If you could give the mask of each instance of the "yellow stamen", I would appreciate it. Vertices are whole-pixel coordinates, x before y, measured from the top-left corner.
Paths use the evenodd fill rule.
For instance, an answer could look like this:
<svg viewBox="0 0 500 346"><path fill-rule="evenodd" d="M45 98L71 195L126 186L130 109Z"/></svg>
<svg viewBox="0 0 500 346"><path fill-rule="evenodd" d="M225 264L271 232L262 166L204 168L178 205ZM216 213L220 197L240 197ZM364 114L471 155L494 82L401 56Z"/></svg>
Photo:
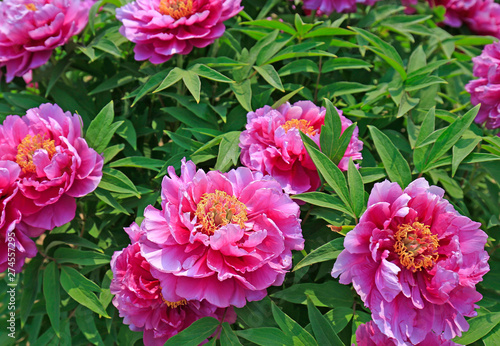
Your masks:
<svg viewBox="0 0 500 346"><path fill-rule="evenodd" d="M177 20L183 17L186 17L192 14L193 6L193 0L161 0L159 7L159 12L164 15L170 15L173 19Z"/></svg>
<svg viewBox="0 0 500 346"><path fill-rule="evenodd" d="M182 300L175 302L170 302L162 298L165 304L170 308L178 308L176 307L187 305L187 303L186 299L182 299Z"/></svg>
<svg viewBox="0 0 500 346"><path fill-rule="evenodd" d="M36 11L37 9L35 5L36 4L30 3L29 4L25 4L26 9L32 11Z"/></svg>
<svg viewBox="0 0 500 346"><path fill-rule="evenodd" d="M286 122L286 123L281 126L287 133L291 128L295 128L307 135L313 136L317 133L313 126L310 125L310 122L304 119L293 119Z"/></svg>
<svg viewBox="0 0 500 346"><path fill-rule="evenodd" d="M215 193L207 193L203 194L200 201L197 205L197 209L195 213L198 222L201 226L201 232L208 235L213 235L217 229L230 223L237 224L242 228L246 227L243 222L247 221L246 206L234 197L229 195L225 191L216 190Z"/></svg>
<svg viewBox="0 0 500 346"><path fill-rule="evenodd" d="M24 173L36 173L36 167L33 161L33 156L36 150L42 149L47 151L50 160L56 152L56 148L55 147L54 140L47 140L41 135L39 134L34 136L28 135L21 141L17 148L16 162L22 169Z"/></svg>
<svg viewBox="0 0 500 346"><path fill-rule="evenodd" d="M429 226L416 221L410 225L408 224L399 225L398 230L395 235L395 239L394 250L399 256L400 263L408 269L414 272L422 270L422 268L431 269L439 257L437 250L439 246L438 238L437 235L431 233Z"/></svg>

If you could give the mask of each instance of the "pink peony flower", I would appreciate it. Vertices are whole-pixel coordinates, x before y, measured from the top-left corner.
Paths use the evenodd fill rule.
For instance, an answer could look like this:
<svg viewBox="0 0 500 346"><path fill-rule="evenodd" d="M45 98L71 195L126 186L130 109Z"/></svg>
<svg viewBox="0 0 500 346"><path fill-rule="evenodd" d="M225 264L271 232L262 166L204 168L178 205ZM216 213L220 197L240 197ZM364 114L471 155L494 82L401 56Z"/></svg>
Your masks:
<svg viewBox="0 0 500 346"><path fill-rule="evenodd" d="M214 40L222 36L225 30L223 22L234 16L242 10L240 4L241 0L138 0L116 9L116 17L124 24L120 29L121 34L136 44L134 49L136 61L148 60L154 64L159 64L168 60L175 54L189 54L194 47L202 48L214 42Z"/></svg>
<svg viewBox="0 0 500 346"><path fill-rule="evenodd" d="M0 4L0 68L6 65L6 79L8 83L16 76L23 76L31 70L39 67L46 63L55 48L65 44L72 36L81 32L87 23L89 10L94 0L2 0Z"/></svg>
<svg viewBox="0 0 500 346"><path fill-rule="evenodd" d="M363 4L367 6L373 6L376 2L381 0L303 0L303 8L307 10L313 11L317 11L318 14L324 14L329 15L334 12L341 13L352 13L357 11L357 4Z"/></svg>
<svg viewBox="0 0 500 346"><path fill-rule="evenodd" d="M146 207L141 228L145 234L141 240L142 254L151 265L153 275L159 279L163 297L166 301L193 300L207 301L221 308L232 305L242 307L248 302L265 298L267 286L282 284L285 274L293 264L291 250L302 250L304 242L301 231L298 205L284 194L279 184L272 177L262 177L262 173L252 173L248 168L239 168L226 173L197 171L193 162L183 159L180 178L176 176L173 166L168 169L170 177L164 177L162 184L162 209L158 210L152 206Z"/></svg>
<svg viewBox="0 0 500 346"><path fill-rule="evenodd" d="M388 337L380 332L377 326L372 320L367 323L359 326L356 331L356 340L358 346L397 346L398 344L396 340ZM451 341L443 339L443 337L430 332L426 336L423 340L415 345L424 346L435 346L439 345L444 346L452 346L459 345Z"/></svg>
<svg viewBox="0 0 500 346"><path fill-rule="evenodd" d="M373 321L384 335L397 341L397 345L407 343L416 344L421 343L431 331L446 340L450 340L469 328L464 316L476 316L475 303L483 297L474 288L489 269L487 261L489 257L484 248L487 238L486 233L479 229L480 224L456 212L452 205L442 197L444 192L441 188L429 185L423 177L414 181L403 191L398 184L387 181L375 185L370 195L367 208L355 229L347 234L344 243L345 248L339 256L332 271L332 276L339 277L342 284L352 284L367 307L371 309Z"/></svg>
<svg viewBox="0 0 500 346"><path fill-rule="evenodd" d="M113 303L123 318L125 324L130 325L130 329L134 331L144 331L144 345L163 345L169 338L183 330L202 317L213 317L221 321L232 323L236 321L236 315L232 307L225 309L219 308L205 301L187 301L183 299L173 302L166 300L162 297L160 283L151 273L149 264L140 253L140 247L137 240L140 235L139 227L135 223L126 229L131 238L132 244L120 251L115 252L112 258L111 267L113 274L113 279L110 286L111 293L115 295Z"/></svg>
<svg viewBox="0 0 500 346"><path fill-rule="evenodd" d="M254 170L270 175L280 183L286 193L293 194L316 190L320 184L318 172L312 160L308 154L300 136L300 130L310 137L319 146L319 141L321 126L324 125L325 108L318 107L309 101L299 101L292 105L288 102L276 109L266 106L255 111L247 113L247 121L246 130L242 132L240 137L241 157L242 164ZM355 128L345 154L339 164L339 169L346 171L351 157L355 160L362 159L361 151L363 144L358 138L358 128ZM343 116L342 112L338 110L342 123L342 133L353 123Z"/></svg>
<svg viewBox="0 0 500 346"><path fill-rule="evenodd" d="M20 211L13 207L12 200L18 192L18 188L16 182L21 171L20 167L15 162L0 160L0 272L3 272L9 268L13 269L16 273L20 272L26 257L34 257L37 252L35 243L19 229L18 225L22 216Z"/></svg>
<svg viewBox="0 0 500 346"><path fill-rule="evenodd" d="M99 183L102 176L103 158L94 151L81 136L81 119L79 115L73 115L69 112L64 113L58 105L44 104L37 108L29 109L24 117L13 115L8 116L0 127L0 160L8 160L17 163L21 169L18 180L19 191L14 202L23 215L22 223L29 226L26 231L28 236L37 236L46 229L52 229L57 226L61 226L74 218L76 207L75 197L81 197L93 191Z"/></svg>
<svg viewBox="0 0 500 346"><path fill-rule="evenodd" d="M474 75L480 79L472 80L464 87L471 95L471 103L474 105L481 103L480 109L475 119L475 123L485 123L487 128L491 129L500 128L500 42L495 42L492 44L486 45L481 55L477 57L473 58L474 65L473 70Z"/></svg>

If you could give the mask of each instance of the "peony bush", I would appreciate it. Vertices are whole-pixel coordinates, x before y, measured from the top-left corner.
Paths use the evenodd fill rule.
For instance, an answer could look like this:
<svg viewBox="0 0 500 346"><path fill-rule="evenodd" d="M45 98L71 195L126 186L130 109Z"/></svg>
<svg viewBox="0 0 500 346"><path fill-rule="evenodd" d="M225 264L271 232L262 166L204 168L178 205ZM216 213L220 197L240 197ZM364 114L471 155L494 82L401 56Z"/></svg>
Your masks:
<svg viewBox="0 0 500 346"><path fill-rule="evenodd" d="M500 5L492 0L462 1L403 1L139 0L3 0L0 9L0 345L239 345L497 345L500 319L499 263L500 197L499 67Z"/></svg>

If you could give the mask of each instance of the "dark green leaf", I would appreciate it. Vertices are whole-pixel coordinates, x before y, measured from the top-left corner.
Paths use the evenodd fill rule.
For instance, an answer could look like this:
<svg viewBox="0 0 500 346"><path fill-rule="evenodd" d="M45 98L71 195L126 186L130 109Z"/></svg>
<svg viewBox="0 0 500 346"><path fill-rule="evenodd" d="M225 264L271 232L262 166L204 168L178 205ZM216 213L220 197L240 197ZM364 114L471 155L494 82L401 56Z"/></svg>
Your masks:
<svg viewBox="0 0 500 346"><path fill-rule="evenodd" d="M230 88L234 93L238 101L245 110L249 112L252 111L252 107L251 103L252 99L252 94L251 83L248 79L240 83L234 84L230 84Z"/></svg>
<svg viewBox="0 0 500 346"><path fill-rule="evenodd" d="M467 157L474 149L481 140L481 137L476 137L472 138L462 138L453 146L452 151L452 177L454 176L458 167L465 157Z"/></svg>
<svg viewBox="0 0 500 346"><path fill-rule="evenodd" d="M104 346L104 343L98 330L95 323L94 316L91 311L81 306L76 309L75 317L78 328L89 342L90 342L94 345Z"/></svg>
<svg viewBox="0 0 500 346"><path fill-rule="evenodd" d="M222 324L222 328L220 336L220 340L221 346L230 345L228 346L239 345L243 345L239 342L238 338L235 333L227 322L223 322Z"/></svg>
<svg viewBox="0 0 500 346"><path fill-rule="evenodd" d="M306 304L308 296L313 301L314 305L318 306L335 308L339 306L352 307L353 299L350 288L348 286L342 285L335 281L331 280L321 284L310 283L296 284L276 293L272 294L271 297L278 298L297 304ZM335 291L335 295L331 293Z"/></svg>
<svg viewBox="0 0 500 346"><path fill-rule="evenodd" d="M313 264L335 259L338 258L337 257L344 248L343 244L344 238L337 238L323 245L312 251L297 264L293 269L294 272L299 269Z"/></svg>
<svg viewBox="0 0 500 346"><path fill-rule="evenodd" d="M469 326L469 331L464 333L461 337L452 339L455 342L464 345L470 344L478 340L489 333L492 329L500 323L500 312L493 312L478 316L468 320Z"/></svg>
<svg viewBox="0 0 500 346"><path fill-rule="evenodd" d="M179 345L188 346L196 346L205 340L214 333L219 325L219 321L212 317L205 317L196 321L187 328L170 338L165 344L165 346Z"/></svg>
<svg viewBox="0 0 500 346"><path fill-rule="evenodd" d="M93 120L88 127L86 135L86 139L90 147L94 148L99 154L105 149L112 137L115 131L121 126L122 122L117 122L113 124L114 114L113 100L103 108Z"/></svg>
<svg viewBox="0 0 500 346"><path fill-rule="evenodd" d="M320 312L308 297L307 302L308 314L314 334L316 339L320 345L343 346L344 344L339 338L335 332L332 325Z"/></svg>
<svg viewBox="0 0 500 346"><path fill-rule="evenodd" d="M356 216L359 217L364 209L365 205L364 204L364 187L361 175L358 170L355 166L351 158L349 161L348 172L348 180L350 196L351 201L353 210Z"/></svg>
<svg viewBox="0 0 500 346"><path fill-rule="evenodd" d="M236 333L237 335L254 343L258 345L265 346L286 346L294 344L291 336L285 334L279 328L265 327L261 328L254 328L243 330L238 330Z"/></svg>
<svg viewBox="0 0 500 346"><path fill-rule="evenodd" d="M334 196L325 193L317 192L310 192L308 193L304 193L291 196L294 199L299 199L310 204L332 209L337 210L352 216L355 216L349 208L349 206L346 206L341 200Z"/></svg>
<svg viewBox="0 0 500 346"><path fill-rule="evenodd" d="M288 336L292 338L298 338L298 340L294 340L294 345L297 345L297 342L300 345L309 346L318 345L315 339L304 329L296 322L287 315L282 311L272 302L272 310L273 316L276 322L284 333Z"/></svg>
<svg viewBox="0 0 500 346"><path fill-rule="evenodd" d="M216 163L214 168L223 172L227 171L232 165L237 165L240 153L239 143L240 133L242 133L238 131L234 131L223 135L220 144L219 148L219 152Z"/></svg>
<svg viewBox="0 0 500 346"><path fill-rule="evenodd" d="M277 89L283 92L285 91L282 84L281 80L277 72L272 65L265 65L261 66L253 66L253 67L268 83L268 84Z"/></svg>
<svg viewBox="0 0 500 346"><path fill-rule="evenodd" d="M155 93L165 89L171 86L176 83L183 78L184 74L185 71L177 67L174 68L174 69L169 72L169 73L161 83L160 86L153 92Z"/></svg>
<svg viewBox="0 0 500 346"><path fill-rule="evenodd" d="M111 257L101 253L87 251L83 251L78 249L66 248L61 247L55 251L54 256L58 263L70 263L82 265L102 265L110 263Z"/></svg>
<svg viewBox="0 0 500 346"><path fill-rule="evenodd" d="M51 325L55 332L58 337L60 337L60 294L59 271L55 262L50 262L46 267L44 272L43 281L43 290L45 301L47 314L49 318Z"/></svg>

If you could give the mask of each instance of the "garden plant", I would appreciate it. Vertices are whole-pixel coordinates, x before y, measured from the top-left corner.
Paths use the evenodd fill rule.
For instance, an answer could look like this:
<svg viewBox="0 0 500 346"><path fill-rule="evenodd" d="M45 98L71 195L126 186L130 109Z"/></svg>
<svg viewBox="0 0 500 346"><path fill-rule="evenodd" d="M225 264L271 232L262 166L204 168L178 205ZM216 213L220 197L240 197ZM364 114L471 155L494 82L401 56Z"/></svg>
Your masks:
<svg viewBox="0 0 500 346"><path fill-rule="evenodd" d="M0 345L354 345L500 345L500 238L500 29L500 5L491 0L380 0L2 0L0 8Z"/></svg>

